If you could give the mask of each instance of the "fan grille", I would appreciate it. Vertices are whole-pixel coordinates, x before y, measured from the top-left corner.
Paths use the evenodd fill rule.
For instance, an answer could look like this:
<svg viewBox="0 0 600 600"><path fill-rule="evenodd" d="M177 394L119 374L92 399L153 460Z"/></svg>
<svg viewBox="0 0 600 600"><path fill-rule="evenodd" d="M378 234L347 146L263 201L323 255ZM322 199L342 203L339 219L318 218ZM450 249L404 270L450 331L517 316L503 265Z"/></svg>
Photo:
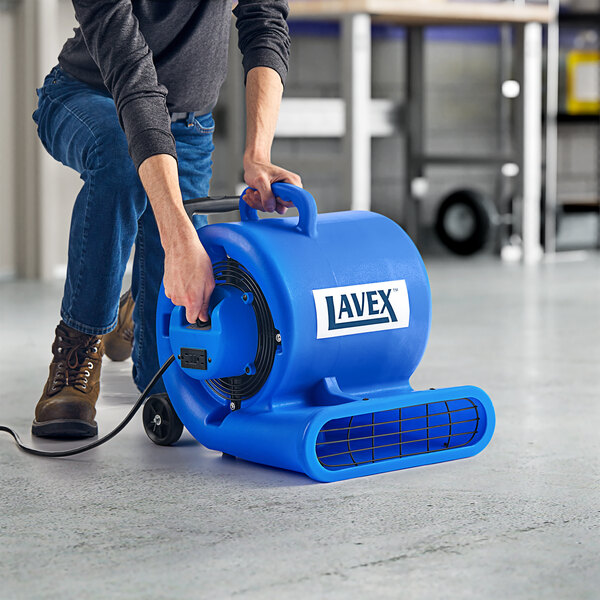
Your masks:
<svg viewBox="0 0 600 600"><path fill-rule="evenodd" d="M206 380L210 389L218 396L236 404L253 396L261 389L270 374L278 344L276 336L279 332L275 329L271 313L264 295L258 284L247 270L238 262L228 257L226 260L214 264L213 268L216 286L221 286L225 285L237 288L244 293L250 293L253 299L252 306L256 316L258 335L257 352L254 360L255 374Z"/></svg>
<svg viewBox="0 0 600 600"><path fill-rule="evenodd" d="M480 416L477 403L468 398L456 399L381 411L331 420L320 430L316 443L316 454L321 465L329 469L352 467L381 461L431 453L470 445L479 433Z"/></svg>

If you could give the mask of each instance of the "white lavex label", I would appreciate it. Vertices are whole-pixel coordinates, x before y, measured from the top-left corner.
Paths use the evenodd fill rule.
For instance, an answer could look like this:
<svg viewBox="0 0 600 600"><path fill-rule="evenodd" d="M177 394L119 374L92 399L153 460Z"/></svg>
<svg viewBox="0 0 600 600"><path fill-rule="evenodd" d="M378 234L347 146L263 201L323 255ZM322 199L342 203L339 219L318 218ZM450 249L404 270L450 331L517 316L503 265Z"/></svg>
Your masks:
<svg viewBox="0 0 600 600"><path fill-rule="evenodd" d="M317 339L409 327L410 309L406 280L384 282L313 290L317 319Z"/></svg>

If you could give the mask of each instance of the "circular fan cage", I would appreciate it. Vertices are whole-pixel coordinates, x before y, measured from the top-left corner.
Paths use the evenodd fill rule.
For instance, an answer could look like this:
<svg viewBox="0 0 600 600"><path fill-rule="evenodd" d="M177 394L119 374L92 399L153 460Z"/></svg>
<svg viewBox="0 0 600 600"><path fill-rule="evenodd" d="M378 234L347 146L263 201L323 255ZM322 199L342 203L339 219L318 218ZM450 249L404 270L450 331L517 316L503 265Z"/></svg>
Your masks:
<svg viewBox="0 0 600 600"><path fill-rule="evenodd" d="M275 328L270 310L263 292L253 277L238 261L228 258L213 265L214 275L216 286L229 286L252 295L252 306L256 317L258 334L257 352L254 361L255 372L251 374L206 380L206 384L214 394L238 406L241 401L246 400L257 394L265 383L268 378L272 368L278 344L279 332Z"/></svg>

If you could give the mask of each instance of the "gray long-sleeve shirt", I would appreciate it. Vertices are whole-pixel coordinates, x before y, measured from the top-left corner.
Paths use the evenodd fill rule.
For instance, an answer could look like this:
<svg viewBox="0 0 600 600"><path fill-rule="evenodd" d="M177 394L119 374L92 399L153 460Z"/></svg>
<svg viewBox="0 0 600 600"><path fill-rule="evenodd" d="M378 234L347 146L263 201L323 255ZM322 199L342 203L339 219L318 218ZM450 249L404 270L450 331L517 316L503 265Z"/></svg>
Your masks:
<svg viewBox="0 0 600 600"><path fill-rule="evenodd" d="M68 74L94 87L107 90L114 98L120 122L128 139L129 150L136 167L152 155L166 153L176 157L175 142L170 130L170 112L210 112L215 106L221 86L226 76L231 0L73 0L78 27L73 38L68 39L59 55L59 64ZM245 73L258 65L276 69L284 83L289 61L289 36L286 20L288 13L288 0L240 0L234 11Z"/></svg>

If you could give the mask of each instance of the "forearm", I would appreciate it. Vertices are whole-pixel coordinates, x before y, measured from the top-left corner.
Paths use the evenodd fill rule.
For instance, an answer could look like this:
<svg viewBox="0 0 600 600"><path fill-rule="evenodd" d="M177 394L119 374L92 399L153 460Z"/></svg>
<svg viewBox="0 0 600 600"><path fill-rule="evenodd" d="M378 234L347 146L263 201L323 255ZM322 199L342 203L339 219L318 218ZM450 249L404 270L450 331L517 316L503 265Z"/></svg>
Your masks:
<svg viewBox="0 0 600 600"><path fill-rule="evenodd" d="M167 253L174 247L197 237L194 228L186 214L183 205L178 176L177 163L172 156L165 154L160 154L149 157L141 164L139 170L139 175L152 207L157 223L163 247Z"/></svg>
<svg viewBox="0 0 600 600"><path fill-rule="evenodd" d="M257 67L250 70L247 77L246 96L247 125L244 161L245 181L251 189L246 192L243 199L254 208L270 212L276 210L282 214L290 204L273 197L271 186L275 181L285 181L301 187L301 181L298 175L271 164L271 150L278 118L283 88L280 75L269 67Z"/></svg>
<svg viewBox="0 0 600 600"><path fill-rule="evenodd" d="M246 108L247 116L246 143L244 161L258 161L265 162L270 161L272 145L278 118L283 90L281 79L276 71L267 67L257 67L248 72L246 91Z"/></svg>
<svg viewBox="0 0 600 600"><path fill-rule="evenodd" d="M215 285L211 260L200 242L197 234L183 207L178 177L177 164L172 156L163 154L149 157L140 166L138 171L154 212L165 254L164 283L165 294L178 306L185 306L187 322L194 323L198 317L205 322L209 317L208 311L210 298Z"/></svg>

